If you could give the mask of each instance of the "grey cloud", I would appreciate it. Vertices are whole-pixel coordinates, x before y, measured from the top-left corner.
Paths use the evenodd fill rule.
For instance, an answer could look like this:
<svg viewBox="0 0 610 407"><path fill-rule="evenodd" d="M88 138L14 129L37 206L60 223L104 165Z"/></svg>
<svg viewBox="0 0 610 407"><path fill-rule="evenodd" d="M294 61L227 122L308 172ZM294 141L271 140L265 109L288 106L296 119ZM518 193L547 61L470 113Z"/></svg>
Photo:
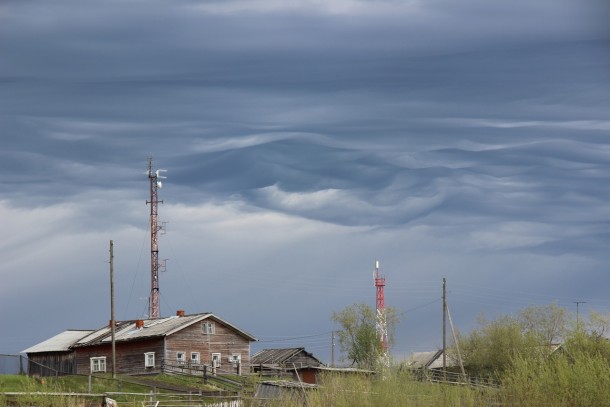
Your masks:
<svg viewBox="0 0 610 407"><path fill-rule="evenodd" d="M123 248L121 285L126 317L139 316L145 306L136 297L146 294L146 229L148 181L144 173L147 155L153 154L157 166L168 170L160 216L173 215L168 235L161 245L173 268L163 282L167 303L188 298L191 311L212 310L259 335L266 335L275 328L258 317L262 312L280 321L279 301L294 315L311 299L310 291L302 292L296 287L320 288L321 297L293 330L330 329L329 311L372 296L369 266L377 255L388 265L389 299L404 310L439 296L431 287L446 275L463 286L504 284L506 290L549 290L549 296L596 296L605 279L595 272L607 264L609 157L607 134L610 79L606 28L590 14L605 14L601 3L562 1L495 3L480 1L452 2L355 2L343 10L330 10L303 2L296 8L275 7L265 2L214 2L215 10L195 1L153 1L94 2L3 2L0 6L0 140L0 209L11 222L3 257L1 302L10 286L10 305L2 301L0 308L20 306L20 290L53 306L45 316L28 309L28 327L45 322L45 331L21 326L12 315L1 322L27 334L25 346L56 333L48 330L66 326L90 328L107 319L103 306L91 305L91 315L66 317L69 301L52 301L60 290L89 292L81 287L93 284L101 297L108 238ZM255 310L225 299L229 289L244 295L263 292L279 281L283 286L272 303L262 301ZM470 292L454 316L464 324L490 301ZM31 284L42 268L53 289ZM403 332L405 349L418 340ZM198 290L184 296L183 281Z"/></svg>

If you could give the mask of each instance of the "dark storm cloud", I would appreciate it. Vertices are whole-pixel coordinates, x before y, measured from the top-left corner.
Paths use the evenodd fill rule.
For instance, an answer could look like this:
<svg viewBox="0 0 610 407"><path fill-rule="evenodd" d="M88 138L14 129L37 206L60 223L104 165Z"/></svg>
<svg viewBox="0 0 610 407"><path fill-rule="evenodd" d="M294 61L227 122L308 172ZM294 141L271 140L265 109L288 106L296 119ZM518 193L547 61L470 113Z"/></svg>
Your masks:
<svg viewBox="0 0 610 407"><path fill-rule="evenodd" d="M48 305L55 322L33 311L28 315L49 325L45 331L17 327L30 335L6 351L18 351L66 326L93 328L89 319L66 322L70 304L50 298L68 286L84 298L90 291L103 296L106 242L110 235L123 249L124 269L139 269L138 245L146 228L148 183L144 171L149 153L160 168L168 169L162 212L173 217L170 225L178 239L172 258L175 275L182 257L185 280L200 290L189 295L219 309L219 314L262 337L274 330L254 312L283 320L277 305L309 304L308 316L286 330L318 329L329 313L361 298L370 287L370 272L359 273L376 255L389 265L389 298L404 310L439 293L423 289L447 274L464 285L502 286L509 297L512 289L550 290L556 297L595 293L604 281L596 272L608 262L610 158L608 136L610 125L608 6L596 1L519 1L501 4L480 0L461 2L345 1L152 1L17 1L0 3L0 208L5 220L1 301L18 302L23 291ZM258 302L256 310L226 301L226 292L267 293L269 283L281 285L276 299ZM163 281L167 298L187 298L174 276ZM137 316L142 305L129 299L125 318ZM462 319L477 313L472 289ZM120 287L133 287L136 277L123 275ZM294 289L297 283L320 294L313 304L310 292ZM90 307L98 320L107 321L105 311ZM201 303L193 300L191 312L200 311ZM9 317L9 327L23 320Z"/></svg>

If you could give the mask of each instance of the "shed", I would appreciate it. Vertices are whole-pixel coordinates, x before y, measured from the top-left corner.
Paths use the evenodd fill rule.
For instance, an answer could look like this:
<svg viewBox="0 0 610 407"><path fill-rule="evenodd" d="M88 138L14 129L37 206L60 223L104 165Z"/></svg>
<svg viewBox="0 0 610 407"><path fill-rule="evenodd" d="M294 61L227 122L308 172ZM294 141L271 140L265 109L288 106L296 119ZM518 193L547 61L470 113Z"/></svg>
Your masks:
<svg viewBox="0 0 610 407"><path fill-rule="evenodd" d="M85 336L89 335L94 331L88 330L67 330L23 351L28 356L28 373L31 375L48 376L52 375L73 374L76 372L76 367L74 353L72 349L73 345Z"/></svg>
<svg viewBox="0 0 610 407"><path fill-rule="evenodd" d="M317 386L304 383L283 380L281 381L265 381L258 384L255 392L254 399L264 402L273 400L278 401L287 401L293 403L307 405L307 392L308 392L317 388Z"/></svg>
<svg viewBox="0 0 610 407"><path fill-rule="evenodd" d="M295 380L301 381L307 384L320 384L320 376L324 374L329 374L345 376L370 376L375 374L375 371L353 368L335 368L323 366L305 366L296 369L294 373Z"/></svg>
<svg viewBox="0 0 610 407"><path fill-rule="evenodd" d="M279 373L296 368L307 366L320 366L324 364L321 361L301 347L302 348L288 348L266 349L260 351L253 355L251 359L251 364L253 372L275 372Z"/></svg>

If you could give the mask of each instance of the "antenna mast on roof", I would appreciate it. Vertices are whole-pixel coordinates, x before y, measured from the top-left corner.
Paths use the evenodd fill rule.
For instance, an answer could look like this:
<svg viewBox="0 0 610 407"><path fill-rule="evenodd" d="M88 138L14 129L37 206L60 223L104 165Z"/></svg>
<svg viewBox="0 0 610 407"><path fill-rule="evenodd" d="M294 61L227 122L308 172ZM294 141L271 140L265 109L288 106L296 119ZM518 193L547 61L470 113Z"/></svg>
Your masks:
<svg viewBox="0 0 610 407"><path fill-rule="evenodd" d="M158 202L164 203L158 200L157 190L163 186L160 180L166 178L158 173L167 171L159 169L153 172L152 157L148 157L148 175L150 182L150 201L146 202L150 204L150 220L151 242L151 287L149 305L149 318L154 319L159 318L160 314L159 309L159 271L160 267L158 253L158 233L162 228L158 222Z"/></svg>
<svg viewBox="0 0 610 407"><path fill-rule="evenodd" d="M374 279L376 290L376 330L381 343L381 348L382 352L380 361L383 366L389 367L389 351L388 334L386 314L384 295L385 277L379 275L379 262L377 259L375 263Z"/></svg>

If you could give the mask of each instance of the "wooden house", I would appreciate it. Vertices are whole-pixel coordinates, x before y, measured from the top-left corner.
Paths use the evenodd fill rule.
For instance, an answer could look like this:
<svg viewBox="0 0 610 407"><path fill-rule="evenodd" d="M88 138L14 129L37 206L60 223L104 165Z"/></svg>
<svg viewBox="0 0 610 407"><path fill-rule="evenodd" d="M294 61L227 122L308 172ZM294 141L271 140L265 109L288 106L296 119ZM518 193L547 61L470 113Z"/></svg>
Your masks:
<svg viewBox="0 0 610 407"><path fill-rule="evenodd" d="M28 374L36 376L51 376L65 374L74 374L76 371L76 363L72 346L79 340L90 334L94 331L72 330L67 330L23 351L28 356Z"/></svg>
<svg viewBox="0 0 610 407"><path fill-rule="evenodd" d="M117 322L115 328L116 372L123 374L152 374L177 372L197 374L208 368L239 373L250 368L250 342L257 340L253 336L211 313L187 315L179 310L176 316L154 319ZM77 339L70 346L64 358L73 358L73 373L80 374L104 373L112 371L112 337L110 324L95 331L91 331Z"/></svg>
<svg viewBox="0 0 610 407"><path fill-rule="evenodd" d="M252 372L275 373L279 375L283 372L291 371L297 368L307 366L320 366L324 364L303 348L280 348L278 349L265 349L260 351L253 355L251 360Z"/></svg>

